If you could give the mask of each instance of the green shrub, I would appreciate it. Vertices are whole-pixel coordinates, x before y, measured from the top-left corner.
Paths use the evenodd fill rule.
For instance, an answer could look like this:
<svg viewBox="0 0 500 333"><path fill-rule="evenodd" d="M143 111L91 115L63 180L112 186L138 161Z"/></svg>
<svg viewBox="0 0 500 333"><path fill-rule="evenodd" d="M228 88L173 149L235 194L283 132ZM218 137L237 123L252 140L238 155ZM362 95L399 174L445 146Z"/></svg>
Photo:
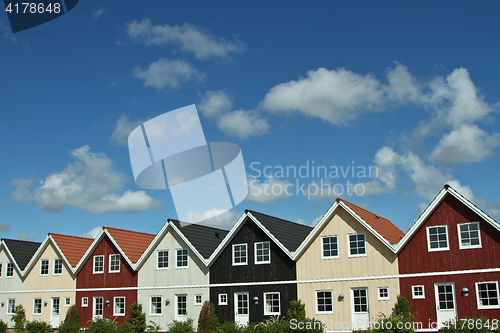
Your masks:
<svg viewBox="0 0 500 333"><path fill-rule="evenodd" d="M0 333L5 333L8 327L6 323L2 320L0 320Z"/></svg>
<svg viewBox="0 0 500 333"><path fill-rule="evenodd" d="M28 333L51 333L54 331L53 330L50 324L43 321L33 321L27 323L25 328Z"/></svg>
<svg viewBox="0 0 500 333"><path fill-rule="evenodd" d="M26 320L25 310L22 304L20 304L15 307L14 313L12 316L11 321L15 322L14 328L19 331L23 331L25 326Z"/></svg>
<svg viewBox="0 0 500 333"><path fill-rule="evenodd" d="M404 316L410 318L411 315L410 310L410 303L406 297L399 295L397 297L397 303L396 303L394 308L393 315L398 316Z"/></svg>
<svg viewBox="0 0 500 333"><path fill-rule="evenodd" d="M137 303L134 303L129 306L129 310L131 314L130 317L127 317L127 322L131 324L135 328L135 332L144 332L146 329L146 316L144 312L142 310L142 304L135 302Z"/></svg>
<svg viewBox="0 0 500 333"><path fill-rule="evenodd" d="M219 325L219 321L217 316L215 313L215 309L214 304L208 301L205 301L201 309L198 322L198 333L210 333L214 332Z"/></svg>
<svg viewBox="0 0 500 333"><path fill-rule="evenodd" d="M192 318L189 318L185 321L178 321L174 320L173 323L169 324L167 332L170 333L194 333L193 320Z"/></svg>
<svg viewBox="0 0 500 333"><path fill-rule="evenodd" d="M246 329L242 326L238 325L235 323L233 322L227 321L222 324L218 326L218 328L214 331L217 333L242 333L246 332Z"/></svg>
<svg viewBox="0 0 500 333"><path fill-rule="evenodd" d="M68 310L66 313L65 319L64 320L60 325L58 329L59 333L76 333L80 331L81 329L80 322L81 324L81 318L80 320L78 309L76 305L72 305Z"/></svg>
<svg viewBox="0 0 500 333"><path fill-rule="evenodd" d="M153 333L158 333L162 330L160 325L152 321L151 320L148 326L147 324L146 331L144 332Z"/></svg>
<svg viewBox="0 0 500 333"><path fill-rule="evenodd" d="M115 333L117 329L117 325L116 322L112 321L113 320L107 319L95 318L90 324L86 331L86 333Z"/></svg>
<svg viewBox="0 0 500 333"><path fill-rule="evenodd" d="M290 302L290 306L288 310L288 316L287 316L289 320L294 319L302 320L306 319L306 317L305 304L300 300L293 300Z"/></svg>
<svg viewBox="0 0 500 333"><path fill-rule="evenodd" d="M478 333L499 332L499 321L497 320L494 322L483 316L484 317L462 317L464 318L450 320L444 323L444 327L439 331L446 333Z"/></svg>
<svg viewBox="0 0 500 333"><path fill-rule="evenodd" d="M135 333L136 331L136 327L130 323L128 322L124 322L123 324L116 327L116 333Z"/></svg>

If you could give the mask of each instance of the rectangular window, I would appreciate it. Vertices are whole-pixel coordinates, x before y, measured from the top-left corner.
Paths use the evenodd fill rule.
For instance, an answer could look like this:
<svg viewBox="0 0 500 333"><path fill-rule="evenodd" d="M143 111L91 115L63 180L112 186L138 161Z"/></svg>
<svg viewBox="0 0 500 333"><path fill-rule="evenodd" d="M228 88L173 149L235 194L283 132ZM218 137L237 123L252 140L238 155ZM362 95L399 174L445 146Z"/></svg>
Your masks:
<svg viewBox="0 0 500 333"><path fill-rule="evenodd" d="M280 315L280 293L278 292L271 292L267 293L264 293L264 315Z"/></svg>
<svg viewBox="0 0 500 333"><path fill-rule="evenodd" d="M42 312L42 299L38 298L36 298L34 299L33 308L33 314L36 315L40 315Z"/></svg>
<svg viewBox="0 0 500 333"><path fill-rule="evenodd" d="M471 222L469 223L457 224L458 229L459 239L459 249L476 248L481 248L480 230L479 226L479 222Z"/></svg>
<svg viewBox="0 0 500 333"><path fill-rule="evenodd" d="M94 297L93 299L94 301L93 316L96 317L102 318L103 314L103 297Z"/></svg>
<svg viewBox="0 0 500 333"><path fill-rule="evenodd" d="M321 238L322 240L322 259L339 258L338 247L338 237L336 236L326 236Z"/></svg>
<svg viewBox="0 0 500 333"><path fill-rule="evenodd" d="M448 238L447 231L447 226L434 226L430 227L427 227L428 251L438 251L449 250Z"/></svg>
<svg viewBox="0 0 500 333"><path fill-rule="evenodd" d="M120 272L120 254L110 254L109 271L111 273Z"/></svg>
<svg viewBox="0 0 500 333"><path fill-rule="evenodd" d="M52 300L52 314L55 315L59 315L60 311L60 298L58 297L53 297Z"/></svg>
<svg viewBox="0 0 500 333"><path fill-rule="evenodd" d="M157 251L157 268L159 269L168 268L168 250L160 250L162 251Z"/></svg>
<svg viewBox="0 0 500 333"><path fill-rule="evenodd" d="M47 259L43 259L45 260L41 260L40 273L41 276L47 276L49 271L49 260Z"/></svg>
<svg viewBox="0 0 500 333"><path fill-rule="evenodd" d="M202 305L203 303L202 299L202 295L201 295L197 294L199 295L195 295L195 300L194 304L197 305Z"/></svg>
<svg viewBox="0 0 500 333"><path fill-rule="evenodd" d="M162 313L162 297L160 296L151 296L151 301L150 314L153 315L161 315Z"/></svg>
<svg viewBox="0 0 500 333"><path fill-rule="evenodd" d="M88 297L82 297L82 307L88 307Z"/></svg>
<svg viewBox="0 0 500 333"><path fill-rule="evenodd" d="M176 295L176 315L179 317L183 317L187 315L187 295L183 294L185 295Z"/></svg>
<svg viewBox="0 0 500 333"><path fill-rule="evenodd" d="M378 290L378 300L389 300L389 287L379 287Z"/></svg>
<svg viewBox="0 0 500 333"><path fill-rule="evenodd" d="M349 243L349 257L366 256L366 241L365 243L366 238L364 233L360 233L358 234L354 234L348 235Z"/></svg>
<svg viewBox="0 0 500 333"><path fill-rule="evenodd" d="M255 243L255 264L262 264L269 263L271 262L270 249L270 241L265 241L267 242L263 242Z"/></svg>
<svg viewBox="0 0 500 333"><path fill-rule="evenodd" d="M114 297L114 316L125 316L125 297Z"/></svg>
<svg viewBox="0 0 500 333"><path fill-rule="evenodd" d="M188 267L188 249L177 249L176 252L176 268L181 268Z"/></svg>
<svg viewBox="0 0 500 333"><path fill-rule="evenodd" d="M327 290L325 291L316 291L316 295L317 311L318 314L327 313L333 313L333 294L331 290Z"/></svg>
<svg viewBox="0 0 500 333"><path fill-rule="evenodd" d="M71 299L70 297L66 297L65 300L65 306L68 307L71 305Z"/></svg>
<svg viewBox="0 0 500 333"><path fill-rule="evenodd" d="M62 274L62 270L63 260L60 258L56 259L54 259L54 268L53 275L60 275Z"/></svg>
<svg viewBox="0 0 500 333"><path fill-rule="evenodd" d="M424 299L425 297L424 286L422 285L413 285L412 288L412 298L415 299Z"/></svg>
<svg viewBox="0 0 500 333"><path fill-rule="evenodd" d="M500 308L499 304L498 285L498 281L493 281L489 282L476 282L476 293L477 297L478 309L496 308Z"/></svg>
<svg viewBox="0 0 500 333"><path fill-rule="evenodd" d="M15 299L8 299L8 301L7 314L11 315L14 314L16 304L15 303Z"/></svg>
<svg viewBox="0 0 500 333"><path fill-rule="evenodd" d="M2 274L2 263L0 263L0 278Z"/></svg>
<svg viewBox="0 0 500 333"><path fill-rule="evenodd" d="M227 305L228 303L228 301L227 294L218 294L218 305Z"/></svg>
<svg viewBox="0 0 500 333"><path fill-rule="evenodd" d="M12 263L7 263L7 268L6 277L13 277L14 273L14 264Z"/></svg>
<svg viewBox="0 0 500 333"><path fill-rule="evenodd" d="M95 255L94 258L93 273L95 274L99 274L104 273L104 255Z"/></svg>
<svg viewBox="0 0 500 333"><path fill-rule="evenodd" d="M247 244L233 244L233 266L236 265L247 265Z"/></svg>

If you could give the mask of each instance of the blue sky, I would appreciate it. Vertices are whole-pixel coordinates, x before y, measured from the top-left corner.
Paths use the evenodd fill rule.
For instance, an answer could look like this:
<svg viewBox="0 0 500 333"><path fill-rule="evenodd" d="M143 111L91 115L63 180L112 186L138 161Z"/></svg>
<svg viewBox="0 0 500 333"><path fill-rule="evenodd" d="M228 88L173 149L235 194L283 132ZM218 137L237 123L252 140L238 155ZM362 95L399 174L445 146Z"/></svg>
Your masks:
<svg viewBox="0 0 500 333"><path fill-rule="evenodd" d="M0 237L42 240L49 231L81 236L102 225L156 233L167 219L177 217L169 191L143 190L134 183L126 141L129 132L143 121L184 106L196 103L207 141L228 141L240 145L251 185L249 197L235 209L208 223L228 228L246 208L309 225L319 218L339 196L391 220L404 231L447 182L496 219L500 219L500 201L498 172L500 137L498 132L500 99L499 82L499 2L425 1L412 2L330 1L199 1L165 2L81 1L73 10L52 22L12 35L6 13L0 14L0 58L3 64L0 76ZM356 174L336 177L282 177L279 166L295 168L314 164L331 170L356 166ZM314 194L315 184L335 187L336 193ZM357 172L372 166L379 172L370 179ZM346 182L357 185L359 195L348 195ZM253 178L268 165L272 175ZM289 194L278 193L289 184Z"/></svg>

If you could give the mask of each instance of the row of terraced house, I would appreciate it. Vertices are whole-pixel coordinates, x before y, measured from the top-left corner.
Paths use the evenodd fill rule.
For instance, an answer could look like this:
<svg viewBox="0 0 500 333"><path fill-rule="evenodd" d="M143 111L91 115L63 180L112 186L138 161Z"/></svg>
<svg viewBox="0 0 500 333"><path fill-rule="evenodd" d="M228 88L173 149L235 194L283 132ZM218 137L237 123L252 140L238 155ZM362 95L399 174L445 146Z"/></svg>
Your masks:
<svg viewBox="0 0 500 333"><path fill-rule="evenodd" d="M214 304L220 322L228 320L244 324L286 314L291 300L300 299L305 303L307 316L323 321L327 330L346 331L367 326L380 313L391 314L398 295L404 295L410 302L417 321L423 323L423 329L437 329L445 321L452 318L485 316L491 319L500 319L499 287L500 273L500 225L450 186L445 186L405 234L390 221L342 199L337 200L314 227L310 227L247 210L229 231L200 225L169 220L156 235L108 227L104 227L94 239L49 233L42 243L3 239L0 246L0 319L9 322L17 304L24 304L28 320L44 320L57 328L70 305L76 304L84 327L95 317L111 318L122 324L129 314L128 307L135 302L141 303L148 321L154 321L164 328L174 320L197 319L202 305L207 299Z"/></svg>

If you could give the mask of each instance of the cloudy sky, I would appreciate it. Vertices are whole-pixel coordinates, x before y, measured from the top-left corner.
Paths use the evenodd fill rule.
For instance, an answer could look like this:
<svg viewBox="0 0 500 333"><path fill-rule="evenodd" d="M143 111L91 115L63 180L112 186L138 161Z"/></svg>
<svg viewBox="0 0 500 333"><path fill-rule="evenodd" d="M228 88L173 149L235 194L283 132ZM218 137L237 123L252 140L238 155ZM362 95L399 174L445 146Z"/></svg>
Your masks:
<svg viewBox="0 0 500 333"><path fill-rule="evenodd" d="M121 1L82 1L72 11L53 21L12 35L6 13L0 14L0 58L3 64L0 76L0 237L42 241L48 232L90 236L102 225L156 233L168 218L177 218L170 191L144 190L134 183L127 145L128 133L146 120L181 107L196 103L207 141L234 142L241 147L250 185L250 195L234 209L207 223L229 228L246 208L305 224L315 223L339 196L389 219L405 231L447 182L498 221L500 214L499 170L500 118L499 62L500 2L424 1L405 2L337 1L201 1L129 3Z"/></svg>

